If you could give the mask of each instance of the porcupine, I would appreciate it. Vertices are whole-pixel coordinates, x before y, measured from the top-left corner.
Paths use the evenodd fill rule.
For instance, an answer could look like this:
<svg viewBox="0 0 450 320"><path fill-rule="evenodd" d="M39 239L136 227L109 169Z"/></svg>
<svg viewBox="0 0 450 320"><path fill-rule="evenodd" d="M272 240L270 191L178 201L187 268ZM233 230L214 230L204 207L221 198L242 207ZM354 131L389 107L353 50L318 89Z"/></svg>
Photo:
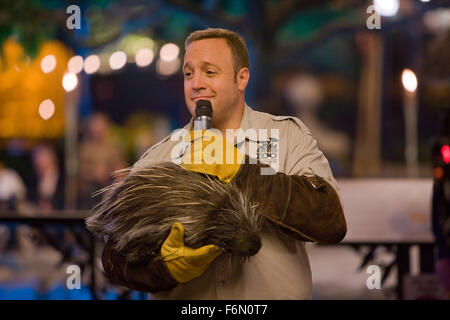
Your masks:
<svg viewBox="0 0 450 320"><path fill-rule="evenodd" d="M250 203L248 195L231 183L225 183L214 177L191 171L169 161L163 161L145 168L135 169L128 168L120 171L127 177L97 192L103 195L103 199L95 209L95 213L86 219L87 228L98 236L104 236L113 241L115 249L125 254L129 261L136 261L148 256L157 256L160 247L170 232L172 224L177 221L181 223L185 230L184 244L195 249L208 244L214 244L223 249L224 253L247 258L257 253L261 246L260 232L265 219L256 212L257 204Z"/></svg>

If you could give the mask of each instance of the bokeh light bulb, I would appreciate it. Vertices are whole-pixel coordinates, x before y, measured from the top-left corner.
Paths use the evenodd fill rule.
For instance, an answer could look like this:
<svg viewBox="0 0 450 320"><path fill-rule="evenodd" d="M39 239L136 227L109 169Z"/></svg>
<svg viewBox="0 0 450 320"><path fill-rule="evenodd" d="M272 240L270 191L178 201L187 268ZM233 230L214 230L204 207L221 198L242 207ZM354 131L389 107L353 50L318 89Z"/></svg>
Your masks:
<svg viewBox="0 0 450 320"><path fill-rule="evenodd" d="M75 89L78 83L78 79L76 75L73 73L69 73L66 73L63 78L63 86L66 91L69 92Z"/></svg>
<svg viewBox="0 0 450 320"><path fill-rule="evenodd" d="M47 100L42 101L40 105L39 106L39 115L40 115L42 119L47 120L51 118L53 116L55 109L53 102L49 99L45 99Z"/></svg>
<svg viewBox="0 0 450 320"><path fill-rule="evenodd" d="M125 52L121 51L117 51L110 55L109 63L111 68L111 69L116 70L120 69L126 64L127 58Z"/></svg>
<svg viewBox="0 0 450 320"><path fill-rule="evenodd" d="M78 56L73 56L68 62L68 71L72 73L76 74L82 71L83 69L83 59L81 56L77 55Z"/></svg>
<svg viewBox="0 0 450 320"><path fill-rule="evenodd" d="M100 65L100 60L98 56L96 55L91 55L87 57L84 62L84 71L88 74L90 74L94 73L99 69Z"/></svg>
<svg viewBox="0 0 450 320"><path fill-rule="evenodd" d="M418 83L417 78L413 71L409 69L404 69L402 73L402 83L404 88L411 93L413 93L416 91Z"/></svg>
<svg viewBox="0 0 450 320"><path fill-rule="evenodd" d="M51 54L44 57L41 62L41 68L44 73L49 73L55 69L57 61L56 62L56 57L52 54Z"/></svg>
<svg viewBox="0 0 450 320"><path fill-rule="evenodd" d="M153 60L154 56L154 53L152 49L148 48L144 48L137 51L135 59L136 63L137 66L141 67L145 67L149 65L150 65Z"/></svg>
<svg viewBox="0 0 450 320"><path fill-rule="evenodd" d="M178 56L180 50L178 46L176 44L170 43L166 43L168 44L163 45L160 51L160 58L164 61L174 61Z"/></svg>
<svg viewBox="0 0 450 320"><path fill-rule="evenodd" d="M379 13L383 16L393 16L397 14L400 5L399 0L374 0L374 5L379 8Z"/></svg>

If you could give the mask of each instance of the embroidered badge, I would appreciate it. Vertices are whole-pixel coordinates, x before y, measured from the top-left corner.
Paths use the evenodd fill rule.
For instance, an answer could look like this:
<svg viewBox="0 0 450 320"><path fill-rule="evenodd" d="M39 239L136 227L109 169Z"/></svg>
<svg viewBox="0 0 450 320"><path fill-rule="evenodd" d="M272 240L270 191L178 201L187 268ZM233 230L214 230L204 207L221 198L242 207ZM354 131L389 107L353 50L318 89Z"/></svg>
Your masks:
<svg viewBox="0 0 450 320"><path fill-rule="evenodd" d="M271 137L270 136L269 141L258 141L257 155L257 159L262 161L265 162L270 162L278 158L279 153L278 146L278 139Z"/></svg>

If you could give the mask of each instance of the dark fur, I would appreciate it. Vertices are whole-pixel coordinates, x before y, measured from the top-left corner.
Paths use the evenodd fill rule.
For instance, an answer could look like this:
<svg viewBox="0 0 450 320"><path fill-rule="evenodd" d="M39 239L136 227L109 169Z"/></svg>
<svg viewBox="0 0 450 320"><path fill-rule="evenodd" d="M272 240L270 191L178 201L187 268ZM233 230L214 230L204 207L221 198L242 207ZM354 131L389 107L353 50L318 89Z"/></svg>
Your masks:
<svg viewBox="0 0 450 320"><path fill-rule="evenodd" d="M261 246L260 232L264 218L255 212L255 206L250 203L248 196L244 194L232 183L227 184L203 174L189 171L171 162L161 162L147 168L139 169L125 169L127 174L126 178L100 191L103 195L103 200L95 209L95 213L86 220L87 228L99 236L104 236L113 241L115 248L125 254L130 261L136 261L144 257L157 255L161 245L168 235L172 224L178 220L185 228L185 245L196 248L209 244L216 244L228 253L244 257L248 257L257 253Z"/></svg>

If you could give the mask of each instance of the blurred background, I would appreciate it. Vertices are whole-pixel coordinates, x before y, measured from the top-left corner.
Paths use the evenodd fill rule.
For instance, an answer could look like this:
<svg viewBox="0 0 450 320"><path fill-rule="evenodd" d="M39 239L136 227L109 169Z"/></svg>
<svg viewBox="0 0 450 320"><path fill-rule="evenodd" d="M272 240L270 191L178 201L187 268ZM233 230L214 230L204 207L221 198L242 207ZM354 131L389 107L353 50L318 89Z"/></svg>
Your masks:
<svg viewBox="0 0 450 320"><path fill-rule="evenodd" d="M222 27L238 32L245 40L249 49L251 77L245 100L253 109L279 115L297 116L308 126L328 160L339 183L348 225L348 233L342 244L332 246L306 244L313 272L313 299L448 299L450 290L450 208L450 4L443 0L384 0L368 1L346 0L287 0L283 1L243 0L88 0L75 2L60 0L1 0L0 5L0 299L146 299L146 294L113 285L103 276L100 258L102 244L91 237L84 228L84 219L100 200L93 193L114 181L113 171L132 165L147 149L177 128L184 126L191 119L184 103L182 65L185 38L191 31L212 27ZM72 277L81 276L79 283Z"/></svg>

